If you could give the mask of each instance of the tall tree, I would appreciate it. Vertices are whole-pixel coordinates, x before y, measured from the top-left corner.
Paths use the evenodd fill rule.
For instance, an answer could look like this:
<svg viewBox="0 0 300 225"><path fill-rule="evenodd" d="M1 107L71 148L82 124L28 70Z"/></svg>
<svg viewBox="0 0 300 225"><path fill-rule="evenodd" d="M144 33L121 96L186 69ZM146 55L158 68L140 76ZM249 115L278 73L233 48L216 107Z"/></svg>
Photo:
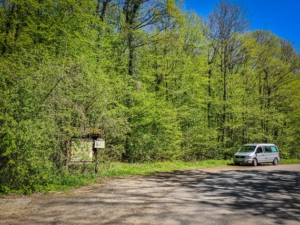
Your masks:
<svg viewBox="0 0 300 225"><path fill-rule="evenodd" d="M221 0L219 3L209 16L208 24L207 25L209 29L208 36L211 41L211 50L208 54L208 63L210 67L208 74L209 81L208 92L209 98L212 98L212 82L213 76L218 76L217 80L219 80L222 90L221 101L222 99L222 109L218 119L220 122L221 133L219 137L223 147L227 147L227 134L230 129L227 124L228 118L228 108L231 108L228 104L228 78L234 73L237 66L243 58L242 54L240 52L243 45L243 40L239 36L248 29L249 23L247 19L247 13L241 6L233 4L226 0ZM212 116L211 99L208 103L208 123L211 124Z"/></svg>

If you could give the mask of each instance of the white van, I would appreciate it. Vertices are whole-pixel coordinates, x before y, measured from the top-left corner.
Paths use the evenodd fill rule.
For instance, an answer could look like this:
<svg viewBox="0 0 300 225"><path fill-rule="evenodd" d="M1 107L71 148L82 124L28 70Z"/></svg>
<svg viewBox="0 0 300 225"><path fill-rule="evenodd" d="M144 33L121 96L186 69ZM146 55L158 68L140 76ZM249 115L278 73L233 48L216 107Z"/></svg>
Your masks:
<svg viewBox="0 0 300 225"><path fill-rule="evenodd" d="M276 145L272 144L269 144L262 143L258 144L246 144L241 147L240 148L234 155L234 162L236 165L241 164L251 164L254 166L256 166L261 163L273 163L273 165L277 165L279 163L280 159L280 154L278 149Z"/></svg>

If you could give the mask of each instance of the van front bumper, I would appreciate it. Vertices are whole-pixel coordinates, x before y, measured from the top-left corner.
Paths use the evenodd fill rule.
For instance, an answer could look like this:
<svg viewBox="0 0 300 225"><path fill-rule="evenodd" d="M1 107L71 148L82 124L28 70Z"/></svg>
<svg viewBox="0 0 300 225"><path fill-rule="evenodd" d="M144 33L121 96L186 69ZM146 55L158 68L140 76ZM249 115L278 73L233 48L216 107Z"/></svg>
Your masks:
<svg viewBox="0 0 300 225"><path fill-rule="evenodd" d="M235 163L238 164L236 163L245 164L252 164L253 160L254 159L234 159L234 163Z"/></svg>

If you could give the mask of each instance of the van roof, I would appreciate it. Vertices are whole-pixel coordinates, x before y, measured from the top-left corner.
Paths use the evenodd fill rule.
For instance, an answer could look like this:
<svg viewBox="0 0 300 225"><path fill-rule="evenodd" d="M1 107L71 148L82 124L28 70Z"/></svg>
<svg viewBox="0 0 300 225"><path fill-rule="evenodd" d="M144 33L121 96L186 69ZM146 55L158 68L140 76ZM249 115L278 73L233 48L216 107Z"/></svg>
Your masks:
<svg viewBox="0 0 300 225"><path fill-rule="evenodd" d="M244 144L244 146L248 146L259 145L271 146L275 146L275 144L271 143L250 143L248 144Z"/></svg>

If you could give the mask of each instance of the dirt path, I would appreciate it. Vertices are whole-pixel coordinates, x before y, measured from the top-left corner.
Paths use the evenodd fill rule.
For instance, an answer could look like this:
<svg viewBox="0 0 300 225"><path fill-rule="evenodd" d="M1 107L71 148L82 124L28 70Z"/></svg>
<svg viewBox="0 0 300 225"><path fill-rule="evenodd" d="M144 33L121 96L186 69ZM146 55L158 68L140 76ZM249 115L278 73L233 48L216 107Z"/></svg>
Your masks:
<svg viewBox="0 0 300 225"><path fill-rule="evenodd" d="M252 185L251 196L260 195L266 190L262 189L258 192L253 178L260 177L260 184L267 177L276 177L276 183L265 183L264 186L274 187L276 191L281 193L283 199L272 200L266 199L276 206L286 202L284 199L292 199L290 203L290 213L284 212L292 218L280 224L299 224L300 205L296 203L300 201L299 177L300 165L278 165L280 166L241 167L229 166L210 169L199 169L183 171L176 171L172 173L161 173L154 176L134 177L106 180L102 183L79 188L67 194L56 193L48 195L36 194L29 196L8 196L0 199L0 224L120 224L193 224L201 218L204 222L196 224L218 224L215 218L224 222L224 214L232 215L227 218L229 224L235 224L234 221L241 223L234 210L244 207L249 217L250 224L258 219L262 221L260 217L250 217L256 213L254 208L242 206L246 202L239 200L238 188L248 188ZM293 179L293 183L285 183L290 186L279 185L277 181L283 182L289 176ZM253 177L249 184L241 184L249 176ZM218 202L211 204L216 199L221 199L223 203L221 208ZM270 215L270 221L263 224L274 224L272 217L277 215ZM247 221L247 217L240 212L240 217ZM212 188L220 184L221 188ZM230 189L221 189L224 185ZM213 219L211 212L216 212ZM282 214L275 210L278 216ZM231 182L238 182L231 186ZM296 184L298 189L293 189ZM199 217L200 210L203 214Z"/></svg>

